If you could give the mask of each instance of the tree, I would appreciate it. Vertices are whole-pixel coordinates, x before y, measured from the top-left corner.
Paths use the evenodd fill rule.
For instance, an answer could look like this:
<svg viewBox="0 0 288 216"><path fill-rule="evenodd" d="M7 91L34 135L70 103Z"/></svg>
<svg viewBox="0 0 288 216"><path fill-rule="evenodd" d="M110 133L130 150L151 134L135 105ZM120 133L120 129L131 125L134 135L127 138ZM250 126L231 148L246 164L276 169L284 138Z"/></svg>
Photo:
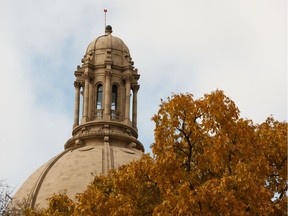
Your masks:
<svg viewBox="0 0 288 216"><path fill-rule="evenodd" d="M175 95L166 102L162 102L159 112L153 118L156 124L155 135L155 142L152 146L153 152L156 156L156 166L158 170L166 170L154 180L159 182L159 186L166 195L165 200L157 207L155 212L164 213L179 214L212 215L286 215L287 185L286 179L287 173L287 123L281 123L270 117L262 124L256 125L250 120L240 118L238 109L232 100L225 96L222 91L218 90L198 100L194 100L192 94L185 94ZM172 174L174 178L169 178Z"/></svg>
<svg viewBox="0 0 288 216"><path fill-rule="evenodd" d="M33 212L34 212L30 207L31 199L28 197L20 201L15 202L13 199L13 194L12 196L13 190L10 186L9 186L5 180L0 180L0 215L7 216L14 216L31 215L28 213ZM41 211L37 212L38 213Z"/></svg>
<svg viewBox="0 0 288 216"><path fill-rule="evenodd" d="M0 180L0 215L2 215L7 211L7 207L12 198L11 197L12 190L11 189L8 185L5 180Z"/></svg>
<svg viewBox="0 0 288 216"><path fill-rule="evenodd" d="M0 180L0 215L2 215L5 211L10 200L9 198L11 194L11 192L8 185L7 184L4 180Z"/></svg>
<svg viewBox="0 0 288 216"><path fill-rule="evenodd" d="M158 113L152 118L155 123L155 142L152 146L153 158L146 154L139 160L122 167L118 170L113 170L106 176L97 176L84 192L76 196L77 201L73 201L65 195L56 195L51 198L49 208L39 211L34 211L32 215L209 215L286 215L287 189L287 123L277 121L270 117L261 124L254 124L251 120L240 118L240 111L232 100L224 95L223 91L217 90L199 99L195 100L191 94L175 94L166 101L162 101Z"/></svg>

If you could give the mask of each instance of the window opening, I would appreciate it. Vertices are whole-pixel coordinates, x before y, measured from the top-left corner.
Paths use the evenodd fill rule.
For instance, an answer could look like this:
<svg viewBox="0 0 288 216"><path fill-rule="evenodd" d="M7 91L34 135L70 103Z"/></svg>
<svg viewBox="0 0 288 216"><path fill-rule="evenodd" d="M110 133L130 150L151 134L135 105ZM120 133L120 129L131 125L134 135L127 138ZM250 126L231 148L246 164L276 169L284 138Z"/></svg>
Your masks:
<svg viewBox="0 0 288 216"><path fill-rule="evenodd" d="M102 84L99 84L97 87L97 95L96 106L97 110L100 109L102 109L102 104L103 92L103 88Z"/></svg>
<svg viewBox="0 0 288 216"><path fill-rule="evenodd" d="M118 91L117 85L113 85L112 87L112 91L111 106L111 110L115 111L116 109L117 111L117 89Z"/></svg>

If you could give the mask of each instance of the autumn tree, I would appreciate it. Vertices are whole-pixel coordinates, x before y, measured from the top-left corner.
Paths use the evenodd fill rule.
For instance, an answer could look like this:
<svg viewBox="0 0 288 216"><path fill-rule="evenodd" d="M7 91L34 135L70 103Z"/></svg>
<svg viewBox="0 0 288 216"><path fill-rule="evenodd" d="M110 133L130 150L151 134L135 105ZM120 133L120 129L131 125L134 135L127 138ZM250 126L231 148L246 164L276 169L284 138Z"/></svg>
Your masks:
<svg viewBox="0 0 288 216"><path fill-rule="evenodd" d="M177 215L259 215L286 215L287 185L287 123L281 123L270 117L265 122L256 126L251 120L239 118L240 113L234 102L218 90L197 100L190 94L173 95L167 102L161 102L159 113L152 118L156 122L155 135L155 143L151 147L156 157L155 161L155 179L164 197L163 202L154 209L154 213ZM162 170L161 174L157 175L156 170Z"/></svg>
<svg viewBox="0 0 288 216"><path fill-rule="evenodd" d="M39 211L33 211L28 215L206 215L286 215L287 205L287 123L274 120L273 117L268 117L266 121L260 124L254 124L251 120L240 118L240 112L235 103L219 89L196 100L191 94L174 94L166 101L162 101L158 112L153 118L155 125L155 141L152 145L153 158L146 154L139 160L122 167L118 170L113 170L106 176L97 176L84 193L77 194L75 202L65 195L56 195L51 198L49 208Z"/></svg>

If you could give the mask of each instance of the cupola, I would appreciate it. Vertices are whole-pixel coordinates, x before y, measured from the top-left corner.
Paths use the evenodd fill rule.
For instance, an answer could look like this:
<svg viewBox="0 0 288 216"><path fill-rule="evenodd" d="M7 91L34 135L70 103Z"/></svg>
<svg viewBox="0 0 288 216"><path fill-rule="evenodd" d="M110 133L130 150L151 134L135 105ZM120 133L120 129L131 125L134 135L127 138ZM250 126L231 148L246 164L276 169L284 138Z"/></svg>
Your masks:
<svg viewBox="0 0 288 216"><path fill-rule="evenodd" d="M73 199L77 193L84 191L89 182L93 181L93 176L102 174L106 175L110 169L116 169L120 166L135 160L139 159L144 151L144 147L138 139L137 120L137 93L139 89L138 81L140 76L137 70L134 66L129 50L123 41L117 37L112 36L112 27L107 25L105 35L100 36L90 43L82 60L81 66L77 66L75 73L75 91L74 122L72 132L72 137L68 140L64 146L64 151L54 157L39 168L31 175L15 194L12 205L15 205L25 199L29 201L33 209L35 206L44 207L47 205L47 198L58 193L62 193L66 191L68 196Z"/></svg>

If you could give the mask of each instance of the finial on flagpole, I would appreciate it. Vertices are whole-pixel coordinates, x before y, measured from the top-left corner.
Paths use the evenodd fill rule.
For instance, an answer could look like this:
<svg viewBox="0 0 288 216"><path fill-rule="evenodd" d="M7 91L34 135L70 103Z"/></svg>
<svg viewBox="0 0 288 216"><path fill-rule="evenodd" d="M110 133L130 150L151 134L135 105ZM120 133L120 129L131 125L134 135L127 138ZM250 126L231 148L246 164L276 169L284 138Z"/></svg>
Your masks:
<svg viewBox="0 0 288 216"><path fill-rule="evenodd" d="M104 29L106 29L106 14L108 10L106 9L104 9L105 19L105 24Z"/></svg>

